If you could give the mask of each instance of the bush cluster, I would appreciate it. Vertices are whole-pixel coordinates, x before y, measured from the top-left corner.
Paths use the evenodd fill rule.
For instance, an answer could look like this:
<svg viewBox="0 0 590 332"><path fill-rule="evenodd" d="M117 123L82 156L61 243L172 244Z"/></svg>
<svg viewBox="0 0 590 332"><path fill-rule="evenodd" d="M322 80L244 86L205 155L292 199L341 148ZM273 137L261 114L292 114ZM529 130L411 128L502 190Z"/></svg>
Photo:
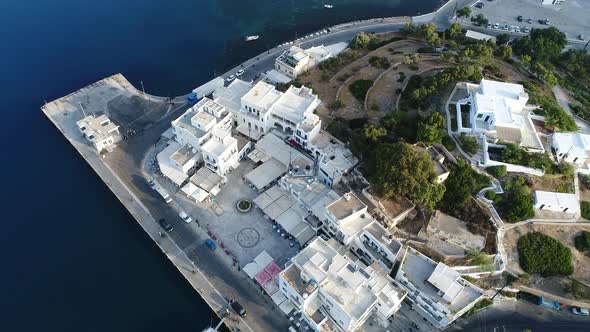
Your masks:
<svg viewBox="0 0 590 332"><path fill-rule="evenodd" d="M519 238L517 245L519 256L519 262L524 271L531 274L538 273L545 277L560 275L569 275L573 273L572 256L570 249L565 246L557 240L544 234L537 232L533 232L525 235Z"/></svg>
<svg viewBox="0 0 590 332"><path fill-rule="evenodd" d="M372 80L368 80L360 79L362 80L357 80L354 82L349 86L349 90L354 97L358 100L362 102L364 102L365 97L369 89L370 89L374 82Z"/></svg>
<svg viewBox="0 0 590 332"><path fill-rule="evenodd" d="M497 165L495 166L491 166L486 168L486 171L490 174L496 178L499 178L505 176L507 173L506 166L504 165Z"/></svg>
<svg viewBox="0 0 590 332"><path fill-rule="evenodd" d="M574 238L574 244L577 250L582 252L590 250L590 232L588 231L582 231L581 233Z"/></svg>

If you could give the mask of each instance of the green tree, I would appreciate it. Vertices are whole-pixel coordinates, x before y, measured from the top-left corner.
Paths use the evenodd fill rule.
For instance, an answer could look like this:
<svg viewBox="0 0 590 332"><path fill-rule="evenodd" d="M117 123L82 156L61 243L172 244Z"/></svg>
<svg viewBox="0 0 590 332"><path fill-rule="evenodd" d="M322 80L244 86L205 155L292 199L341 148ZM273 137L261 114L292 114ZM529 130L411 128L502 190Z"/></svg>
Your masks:
<svg viewBox="0 0 590 332"><path fill-rule="evenodd" d="M472 13L471 8L472 7L464 7L460 9L459 9L456 14L457 14L457 17L464 17L468 18L471 14Z"/></svg>
<svg viewBox="0 0 590 332"><path fill-rule="evenodd" d="M533 29L529 36L516 39L513 43L513 49L516 54L521 55L529 55L533 62L537 62L546 63L553 60L556 60L560 57L562 49L566 46L567 42L566 36L555 27L550 27L546 29Z"/></svg>
<svg viewBox="0 0 590 332"><path fill-rule="evenodd" d="M459 139L461 147L464 151L472 155L476 153L480 149L480 145L475 137L471 136L467 136L465 133L461 133Z"/></svg>
<svg viewBox="0 0 590 332"><path fill-rule="evenodd" d="M507 182L504 186L504 193L499 205L500 210L503 216L507 221L512 223L521 221L532 218L534 213L531 189L526 184L524 178L519 176Z"/></svg>
<svg viewBox="0 0 590 332"><path fill-rule="evenodd" d="M438 34L436 25L432 23L428 23L430 24L426 24L421 27L421 34L424 39L431 45L437 46L441 44L441 42L440 38Z"/></svg>
<svg viewBox="0 0 590 332"><path fill-rule="evenodd" d="M373 84L373 80L369 80L359 79L361 80L357 80L350 85L349 86L349 90L353 96L359 100L359 101L364 102L365 97L368 91Z"/></svg>
<svg viewBox="0 0 590 332"><path fill-rule="evenodd" d="M369 35L364 33L365 32L360 32L353 38L349 45L351 49L359 49L367 47L371 39Z"/></svg>
<svg viewBox="0 0 590 332"><path fill-rule="evenodd" d="M583 231L574 238L574 244L577 250L582 252L590 250L590 232L588 231Z"/></svg>
<svg viewBox="0 0 590 332"><path fill-rule="evenodd" d="M499 178L505 176L507 173L507 169L505 165L497 165L495 166L490 166L486 168L486 171L490 174L496 178Z"/></svg>
<svg viewBox="0 0 590 332"><path fill-rule="evenodd" d="M496 36L496 41L497 45L502 45L507 44L510 39L510 35L505 33L503 33Z"/></svg>
<svg viewBox="0 0 590 332"><path fill-rule="evenodd" d="M399 143L383 143L372 153L375 161L373 166L369 173L371 182L384 198L389 198L398 195L404 196L428 209L433 209L436 204L442 197L445 191L444 186L436 183L437 176L434 170L434 164L428 153L421 151L416 151L411 145L401 142Z"/></svg>
<svg viewBox="0 0 590 332"><path fill-rule="evenodd" d="M460 36L461 36L462 33L461 24L457 23L453 23L450 27L447 32L447 36L448 34L449 38L454 39Z"/></svg>
<svg viewBox="0 0 590 332"><path fill-rule="evenodd" d="M458 160L458 164L450 166L450 174L445 183L446 190L442 199L439 204L439 208L444 211L452 212L465 206L471 196L490 184L490 180L487 176L480 174L473 170L469 164L463 160Z"/></svg>
<svg viewBox="0 0 590 332"><path fill-rule="evenodd" d="M538 232L534 232L521 236L517 243L517 247L519 255L519 262L524 271L530 274L538 273L545 277L560 275L569 275L573 273L572 256L570 249L554 238Z"/></svg>
<svg viewBox="0 0 590 332"><path fill-rule="evenodd" d="M433 112L432 114L424 118L420 119L419 124L418 122L417 140L429 145L433 143L441 143L444 135L445 135L444 128L445 121L443 116L437 112Z"/></svg>
<svg viewBox="0 0 590 332"><path fill-rule="evenodd" d="M495 54L498 57L504 60L508 60L512 58L512 50L511 46L507 45L501 45L496 49Z"/></svg>
<svg viewBox="0 0 590 332"><path fill-rule="evenodd" d="M476 17L472 17L471 20L472 23L479 26L483 26L487 25L489 21L488 20L484 15L480 13Z"/></svg>

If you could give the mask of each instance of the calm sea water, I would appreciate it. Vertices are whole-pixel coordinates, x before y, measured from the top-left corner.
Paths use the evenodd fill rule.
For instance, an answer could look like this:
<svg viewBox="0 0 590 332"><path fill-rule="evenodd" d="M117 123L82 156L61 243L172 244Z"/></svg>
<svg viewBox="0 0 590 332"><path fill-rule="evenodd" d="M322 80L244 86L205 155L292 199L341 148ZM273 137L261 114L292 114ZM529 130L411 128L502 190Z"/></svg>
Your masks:
<svg viewBox="0 0 590 332"><path fill-rule="evenodd" d="M430 11L440 0L169 0L34 0L3 0L0 9L0 60L1 122L2 218L0 283L2 291L2 331L198 331L209 324L212 314L206 305L171 265L108 189L38 109L45 100L52 100L109 75L121 72L135 85L142 79L148 92L163 95L178 95L186 92L233 65L279 43L332 24L363 18L414 14ZM254 43L241 43L242 36L257 33L262 38ZM334 10L324 10L324 3L335 4Z"/></svg>

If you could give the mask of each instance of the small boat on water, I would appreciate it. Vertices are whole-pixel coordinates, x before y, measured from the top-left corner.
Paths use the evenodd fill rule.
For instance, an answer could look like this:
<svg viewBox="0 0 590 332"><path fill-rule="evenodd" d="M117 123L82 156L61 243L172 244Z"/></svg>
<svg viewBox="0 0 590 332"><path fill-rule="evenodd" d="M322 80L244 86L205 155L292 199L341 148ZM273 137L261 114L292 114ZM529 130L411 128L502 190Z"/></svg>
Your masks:
<svg viewBox="0 0 590 332"><path fill-rule="evenodd" d="M325 3L324 8L328 9L332 9L334 6L330 4L326 4Z"/></svg>
<svg viewBox="0 0 590 332"><path fill-rule="evenodd" d="M253 41L258 39L259 37L259 35L250 35L252 36L247 36L243 39L246 41Z"/></svg>

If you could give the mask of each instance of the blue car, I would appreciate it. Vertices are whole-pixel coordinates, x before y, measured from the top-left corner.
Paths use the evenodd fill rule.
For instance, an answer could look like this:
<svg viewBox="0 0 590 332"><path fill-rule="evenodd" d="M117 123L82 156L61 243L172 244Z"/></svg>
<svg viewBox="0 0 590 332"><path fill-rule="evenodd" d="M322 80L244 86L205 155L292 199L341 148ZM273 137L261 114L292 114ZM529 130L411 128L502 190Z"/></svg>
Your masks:
<svg viewBox="0 0 590 332"><path fill-rule="evenodd" d="M212 239L208 239L206 240L206 244L212 251L216 250L217 246L213 240Z"/></svg>

